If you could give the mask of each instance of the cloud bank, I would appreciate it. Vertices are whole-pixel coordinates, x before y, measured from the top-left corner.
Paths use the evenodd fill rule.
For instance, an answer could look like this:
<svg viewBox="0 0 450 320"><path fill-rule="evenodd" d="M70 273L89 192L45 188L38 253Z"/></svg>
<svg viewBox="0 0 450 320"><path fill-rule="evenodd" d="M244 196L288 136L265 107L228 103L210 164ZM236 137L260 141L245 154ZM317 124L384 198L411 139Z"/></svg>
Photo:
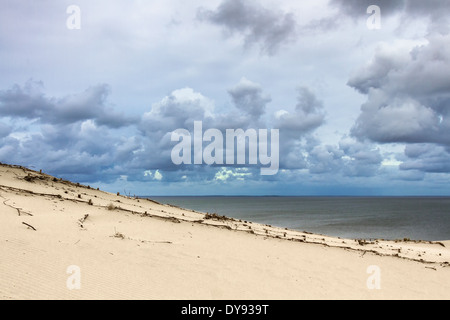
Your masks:
<svg viewBox="0 0 450 320"><path fill-rule="evenodd" d="M45 96L43 83L30 80L22 86L14 85L9 89L0 91L0 108L3 120L9 118L13 126L8 126L0 122L0 161L46 168L52 173L69 177L73 176L88 182L102 181L107 183L126 175L127 181L181 181L187 179L207 179L221 181L228 179L247 179L251 180L270 179L259 175L257 166L243 165L225 165L221 167L186 165L178 166L172 163L170 155L175 143L170 138L173 131L181 128L192 132L194 121L203 121L204 129L217 128L225 135L225 129L248 129L275 128L280 130L280 161L282 170L304 169L313 174L334 173L349 176L365 176L374 174L381 161L377 151L369 150L361 143L348 139L337 146L320 146L320 141L314 138L314 132L326 122L323 104L308 87L299 87L297 101L291 111L282 109L272 114L266 113L266 106L271 100L270 95L258 84L243 77L236 85L228 89L229 98L233 108L225 113L215 111L215 101L188 87L175 90L152 105L151 110L138 118L118 113L109 106L108 97L110 90L107 85L93 86L78 94L69 94L61 98Z"/></svg>

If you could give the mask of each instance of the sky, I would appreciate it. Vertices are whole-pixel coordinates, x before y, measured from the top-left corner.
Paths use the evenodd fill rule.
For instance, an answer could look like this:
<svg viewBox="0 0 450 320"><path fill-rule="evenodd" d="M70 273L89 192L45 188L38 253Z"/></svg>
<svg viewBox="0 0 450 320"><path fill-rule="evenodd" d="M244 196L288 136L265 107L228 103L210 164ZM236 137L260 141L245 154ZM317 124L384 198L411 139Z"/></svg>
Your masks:
<svg viewBox="0 0 450 320"><path fill-rule="evenodd" d="M350 195L359 196L432 195L450 195L450 2L446 0L277 0L95 0L50 1L6 0L0 2L0 162L20 165L112 192L135 195ZM227 145L226 132L239 129L256 132L258 147L248 140L243 162L237 162L239 151ZM267 164L258 152L252 159L251 150L260 151L264 148L278 158L276 174L261 174ZM232 161L206 162L204 152L213 146L216 160L230 152ZM179 156L192 156L192 161L179 163L173 160L174 151ZM194 133L194 123L202 123L200 135ZM194 156L204 160L195 164ZM206 140L207 132L216 134ZM180 142L186 147L179 153Z"/></svg>

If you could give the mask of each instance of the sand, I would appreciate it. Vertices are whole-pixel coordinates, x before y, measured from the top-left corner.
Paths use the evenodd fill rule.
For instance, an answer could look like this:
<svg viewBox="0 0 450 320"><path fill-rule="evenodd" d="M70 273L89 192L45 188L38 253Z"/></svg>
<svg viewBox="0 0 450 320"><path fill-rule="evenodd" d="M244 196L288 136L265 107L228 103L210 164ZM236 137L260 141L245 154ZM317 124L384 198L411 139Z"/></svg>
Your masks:
<svg viewBox="0 0 450 320"><path fill-rule="evenodd" d="M21 167L0 165L0 299L194 299L293 299L450 299L450 241L431 242L421 241L368 241L334 238L196 212L147 200L108 193L59 179Z"/></svg>

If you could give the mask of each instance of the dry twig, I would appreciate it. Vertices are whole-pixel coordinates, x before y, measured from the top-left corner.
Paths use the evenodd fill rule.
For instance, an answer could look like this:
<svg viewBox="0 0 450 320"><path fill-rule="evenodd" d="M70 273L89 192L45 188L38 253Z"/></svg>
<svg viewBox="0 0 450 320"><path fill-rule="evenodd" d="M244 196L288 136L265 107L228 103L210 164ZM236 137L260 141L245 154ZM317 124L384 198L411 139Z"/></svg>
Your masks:
<svg viewBox="0 0 450 320"><path fill-rule="evenodd" d="M27 223L23 222L21 223L32 229L35 231L37 231L34 227Z"/></svg>

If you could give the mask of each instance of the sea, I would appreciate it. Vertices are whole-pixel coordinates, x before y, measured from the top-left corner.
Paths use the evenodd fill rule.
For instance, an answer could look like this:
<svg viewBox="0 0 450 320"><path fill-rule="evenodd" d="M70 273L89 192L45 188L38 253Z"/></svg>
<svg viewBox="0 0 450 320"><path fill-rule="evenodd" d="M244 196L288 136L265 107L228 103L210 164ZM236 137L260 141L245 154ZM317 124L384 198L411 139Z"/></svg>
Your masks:
<svg viewBox="0 0 450 320"><path fill-rule="evenodd" d="M403 239L437 241L450 240L450 197L287 197L207 196L192 197L184 196L173 196L171 197L148 197L156 201L206 213L215 213L226 216L280 227L338 237L354 239L383 239L392 240Z"/></svg>

